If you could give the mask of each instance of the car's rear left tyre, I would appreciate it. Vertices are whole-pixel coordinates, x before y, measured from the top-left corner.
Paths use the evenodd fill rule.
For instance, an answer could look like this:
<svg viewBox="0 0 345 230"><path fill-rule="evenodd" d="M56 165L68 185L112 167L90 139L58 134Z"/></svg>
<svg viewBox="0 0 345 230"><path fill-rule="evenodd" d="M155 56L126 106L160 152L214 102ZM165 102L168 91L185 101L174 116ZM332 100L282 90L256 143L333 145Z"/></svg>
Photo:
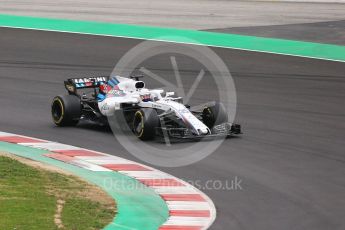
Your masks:
<svg viewBox="0 0 345 230"><path fill-rule="evenodd" d="M223 123L228 122L228 116L225 108L223 104L218 102L216 102L213 106L209 106L204 108L202 112L202 117L204 124L210 128L211 129L215 126Z"/></svg>
<svg viewBox="0 0 345 230"><path fill-rule="evenodd" d="M51 107L51 111L53 122L58 126L74 126L78 123L81 116L81 104L80 100L77 96L73 95L64 95L60 96L57 96L53 99Z"/></svg>
<svg viewBox="0 0 345 230"><path fill-rule="evenodd" d="M156 132L156 127L158 127L160 123L158 115L156 110L146 108L148 109L141 109L135 112L133 122L133 131L134 133L139 139L144 140L151 140L155 138Z"/></svg>

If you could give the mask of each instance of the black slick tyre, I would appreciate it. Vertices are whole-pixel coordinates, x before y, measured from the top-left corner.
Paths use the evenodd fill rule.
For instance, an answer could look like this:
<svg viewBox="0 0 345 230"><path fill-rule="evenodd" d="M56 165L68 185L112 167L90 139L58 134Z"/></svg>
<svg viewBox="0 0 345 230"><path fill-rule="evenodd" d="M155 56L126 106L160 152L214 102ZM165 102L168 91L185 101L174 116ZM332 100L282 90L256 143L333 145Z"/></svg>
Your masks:
<svg viewBox="0 0 345 230"><path fill-rule="evenodd" d="M80 100L77 96L73 95L63 95L59 96L55 96L53 100L51 106L51 111L53 122L58 126L74 126L78 123L81 116L81 104Z"/></svg>
<svg viewBox="0 0 345 230"><path fill-rule="evenodd" d="M215 105L207 107L204 108L202 112L202 118L204 123L207 127L211 129L215 126L223 123L228 122L228 116L223 104L216 102Z"/></svg>
<svg viewBox="0 0 345 230"><path fill-rule="evenodd" d="M156 130L155 130L159 125L159 118L156 111L157 110L145 108L147 109L141 109L136 111L134 115L133 124L133 131L136 136L140 139L145 141L146 140L150 140L154 139L156 134Z"/></svg>

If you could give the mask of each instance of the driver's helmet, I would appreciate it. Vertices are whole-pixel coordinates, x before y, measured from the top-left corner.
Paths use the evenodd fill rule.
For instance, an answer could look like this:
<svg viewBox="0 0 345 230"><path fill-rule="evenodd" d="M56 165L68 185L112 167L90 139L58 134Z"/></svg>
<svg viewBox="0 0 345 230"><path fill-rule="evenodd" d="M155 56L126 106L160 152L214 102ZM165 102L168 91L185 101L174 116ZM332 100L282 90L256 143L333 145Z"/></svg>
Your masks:
<svg viewBox="0 0 345 230"><path fill-rule="evenodd" d="M151 100L151 96L148 92L148 94L144 94L140 95L142 101L144 102L153 101Z"/></svg>

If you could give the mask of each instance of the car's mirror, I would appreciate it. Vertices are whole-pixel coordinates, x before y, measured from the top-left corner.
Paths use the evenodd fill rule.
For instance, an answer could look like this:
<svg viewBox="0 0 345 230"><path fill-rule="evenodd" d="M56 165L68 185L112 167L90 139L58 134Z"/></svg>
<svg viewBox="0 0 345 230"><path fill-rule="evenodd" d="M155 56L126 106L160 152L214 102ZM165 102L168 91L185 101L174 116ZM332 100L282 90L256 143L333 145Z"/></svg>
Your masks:
<svg viewBox="0 0 345 230"><path fill-rule="evenodd" d="M166 92L166 97L174 96L175 94L175 92Z"/></svg>

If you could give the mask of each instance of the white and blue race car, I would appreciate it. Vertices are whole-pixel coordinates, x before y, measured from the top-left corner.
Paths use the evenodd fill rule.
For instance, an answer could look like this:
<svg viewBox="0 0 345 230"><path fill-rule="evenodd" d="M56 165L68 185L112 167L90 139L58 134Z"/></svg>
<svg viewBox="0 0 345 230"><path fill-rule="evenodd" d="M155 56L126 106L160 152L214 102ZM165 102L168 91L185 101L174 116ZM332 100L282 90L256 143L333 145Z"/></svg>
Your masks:
<svg viewBox="0 0 345 230"><path fill-rule="evenodd" d="M148 140L153 139L157 136L162 136L167 135L173 138L199 138L221 136L225 137L242 133L240 125L228 122L228 116L224 107L221 103L214 103L197 110L192 110L189 105L184 105L182 97L174 97L174 92L165 92L161 89L147 89L144 82L139 79L143 76L136 76L128 78L124 77L101 77L79 78L73 78L69 79L64 82L68 94L54 97L51 107L53 122L58 126L72 126L77 124L81 120L86 119L103 123L107 123L108 118L118 115L120 111L128 125L135 135L142 140Z"/></svg>

